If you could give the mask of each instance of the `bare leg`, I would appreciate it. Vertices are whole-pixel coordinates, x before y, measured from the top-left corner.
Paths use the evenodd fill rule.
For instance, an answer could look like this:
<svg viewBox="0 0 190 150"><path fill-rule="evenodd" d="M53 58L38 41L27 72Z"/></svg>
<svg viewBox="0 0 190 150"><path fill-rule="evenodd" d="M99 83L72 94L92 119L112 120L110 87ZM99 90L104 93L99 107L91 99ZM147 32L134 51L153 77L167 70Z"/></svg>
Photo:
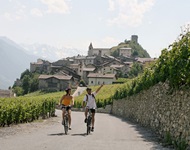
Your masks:
<svg viewBox="0 0 190 150"><path fill-rule="evenodd" d="M64 119L65 111L65 109L62 109L62 119Z"/></svg>
<svg viewBox="0 0 190 150"><path fill-rule="evenodd" d="M95 113L92 113L92 127L94 127L95 119Z"/></svg>
<svg viewBox="0 0 190 150"><path fill-rule="evenodd" d="M86 108L85 111L85 118L87 118L88 110L88 108Z"/></svg>
<svg viewBox="0 0 190 150"><path fill-rule="evenodd" d="M62 109L62 126L64 123L63 119L64 120L65 113L65 109Z"/></svg>
<svg viewBox="0 0 190 150"><path fill-rule="evenodd" d="M71 126L71 110L68 110L68 114L69 124L69 129Z"/></svg>

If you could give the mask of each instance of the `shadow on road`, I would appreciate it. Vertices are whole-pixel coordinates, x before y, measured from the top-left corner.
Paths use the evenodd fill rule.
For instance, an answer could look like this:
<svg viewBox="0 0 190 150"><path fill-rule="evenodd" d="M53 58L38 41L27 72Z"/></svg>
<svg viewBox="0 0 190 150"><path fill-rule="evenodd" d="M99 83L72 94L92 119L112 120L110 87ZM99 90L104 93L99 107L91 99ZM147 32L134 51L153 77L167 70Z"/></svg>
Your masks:
<svg viewBox="0 0 190 150"><path fill-rule="evenodd" d="M147 127L144 127L139 124L138 124L133 121L126 118L124 119L120 117L112 115L113 114L109 114L113 117L115 117L128 124L128 125L132 125L131 126L130 128L134 128L140 135L139 138L142 138L144 141L151 142L155 145L150 149L153 150L173 150L173 149L168 147L164 147L162 142L159 136L153 131Z"/></svg>
<svg viewBox="0 0 190 150"><path fill-rule="evenodd" d="M67 134L61 133L56 133L54 134L48 134L48 136L60 136L65 135Z"/></svg>
<svg viewBox="0 0 190 150"><path fill-rule="evenodd" d="M80 134L71 134L71 136L86 136L86 133L82 133Z"/></svg>

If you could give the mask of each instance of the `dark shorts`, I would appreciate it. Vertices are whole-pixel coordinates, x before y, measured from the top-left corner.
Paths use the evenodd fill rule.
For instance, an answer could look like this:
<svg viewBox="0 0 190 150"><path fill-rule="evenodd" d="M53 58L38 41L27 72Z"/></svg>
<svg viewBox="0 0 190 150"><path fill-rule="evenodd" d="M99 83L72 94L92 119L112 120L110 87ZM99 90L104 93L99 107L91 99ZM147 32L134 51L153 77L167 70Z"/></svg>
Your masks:
<svg viewBox="0 0 190 150"><path fill-rule="evenodd" d="M66 111L71 110L71 106L67 106L63 105L61 106L61 110L66 109Z"/></svg>
<svg viewBox="0 0 190 150"><path fill-rule="evenodd" d="M92 112L90 113L95 113L95 109L91 109L87 108L89 112L90 111Z"/></svg>

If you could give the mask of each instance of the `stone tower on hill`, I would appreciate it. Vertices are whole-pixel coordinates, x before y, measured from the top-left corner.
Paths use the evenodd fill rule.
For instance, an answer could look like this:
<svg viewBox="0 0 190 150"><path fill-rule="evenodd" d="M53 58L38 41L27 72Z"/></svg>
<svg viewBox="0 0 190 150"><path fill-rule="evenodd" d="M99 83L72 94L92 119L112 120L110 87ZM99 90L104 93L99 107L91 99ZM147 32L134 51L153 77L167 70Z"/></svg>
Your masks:
<svg viewBox="0 0 190 150"><path fill-rule="evenodd" d="M131 41L133 41L137 43L138 43L138 36L136 35L132 35L131 37Z"/></svg>

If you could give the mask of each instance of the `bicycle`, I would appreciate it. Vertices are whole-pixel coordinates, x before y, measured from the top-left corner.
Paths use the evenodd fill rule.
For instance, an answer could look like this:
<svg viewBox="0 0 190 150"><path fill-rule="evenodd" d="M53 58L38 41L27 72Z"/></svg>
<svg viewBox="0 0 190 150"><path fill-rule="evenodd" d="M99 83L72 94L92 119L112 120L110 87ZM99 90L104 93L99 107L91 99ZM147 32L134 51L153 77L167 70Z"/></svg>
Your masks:
<svg viewBox="0 0 190 150"><path fill-rule="evenodd" d="M92 118L92 114L91 110L88 110L88 114L86 123L87 125L87 135L90 134L91 130Z"/></svg>
<svg viewBox="0 0 190 150"><path fill-rule="evenodd" d="M68 110L67 108L72 106L69 106L71 105L67 106L62 106L62 110L64 107L65 111L65 113L62 123L63 127L64 125L64 129L66 136L68 133L69 127L69 123Z"/></svg>

